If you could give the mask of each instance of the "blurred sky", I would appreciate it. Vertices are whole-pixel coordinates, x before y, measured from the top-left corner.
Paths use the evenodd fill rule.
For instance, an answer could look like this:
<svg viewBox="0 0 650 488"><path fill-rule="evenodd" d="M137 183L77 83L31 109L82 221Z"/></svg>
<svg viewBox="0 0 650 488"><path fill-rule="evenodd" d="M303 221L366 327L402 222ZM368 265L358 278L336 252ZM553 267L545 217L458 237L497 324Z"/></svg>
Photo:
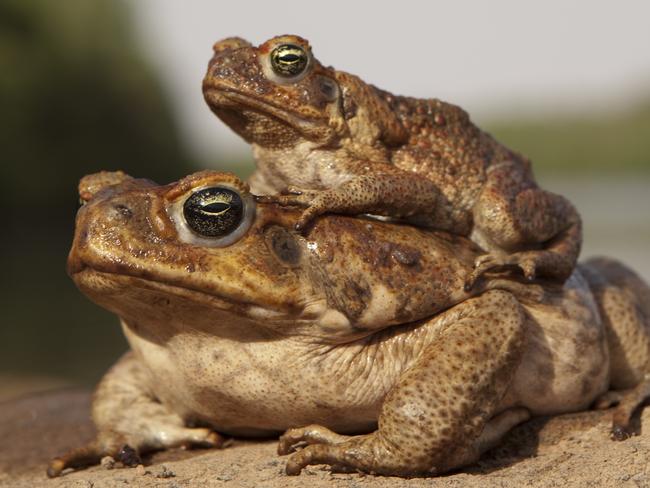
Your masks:
<svg viewBox="0 0 650 488"><path fill-rule="evenodd" d="M277 34L292 33L308 38L319 61L356 74L365 80L395 93L421 97L437 97L463 106L478 121L517 114L604 112L627 108L639 98L650 96L650 2L646 0L612 2L597 0L550 0L535 3L518 0L395 1L381 2L342 0L311 2L304 0L263 1L169 0L125 0L133 10L135 23L145 48L160 71L174 103L181 129L191 147L205 158L249 153L245 145L208 111L199 88L214 41L235 34L257 44Z"/></svg>

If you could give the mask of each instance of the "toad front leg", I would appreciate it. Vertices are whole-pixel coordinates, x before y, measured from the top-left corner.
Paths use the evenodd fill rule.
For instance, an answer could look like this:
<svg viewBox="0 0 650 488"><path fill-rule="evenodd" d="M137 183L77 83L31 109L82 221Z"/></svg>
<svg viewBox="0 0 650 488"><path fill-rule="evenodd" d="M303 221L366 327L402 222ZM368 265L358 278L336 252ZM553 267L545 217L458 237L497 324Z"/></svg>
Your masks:
<svg viewBox="0 0 650 488"><path fill-rule="evenodd" d="M503 163L488 169L488 178L474 207L474 234L472 238L485 248L493 251L476 259L475 268L466 285L467 290L486 272L496 268L518 267L530 281L539 276L563 282L571 275L576 264L582 241L581 219L573 205L564 197L539 189L532 181L532 175L515 163Z"/></svg>
<svg viewBox="0 0 650 488"><path fill-rule="evenodd" d="M433 343L426 348L386 397L378 422L378 430L370 434L345 438L318 426L290 430L281 439L279 451L283 454L302 444L312 444L292 455L287 464L287 474L297 475L306 465L321 464L379 474L404 476L436 474L474 462L487 449L496 443L511 428L529 417L528 410L520 408L496 412L520 361L524 347L525 314L512 294L501 291L491 291L456 306L436 319L448 324Z"/></svg>
<svg viewBox="0 0 650 488"><path fill-rule="evenodd" d="M141 366L132 353L127 353L107 373L98 386L93 399L92 414L98 433L96 439L86 446L74 449L52 460L48 466L47 473L49 477L59 476L65 468L75 468L98 464L103 457L109 456L129 467L140 463L139 453L146 451L185 445L189 446L220 447L224 441L220 435L208 428L187 428L181 418L155 399L146 386L147 378Z"/></svg>
<svg viewBox="0 0 650 488"><path fill-rule="evenodd" d="M407 172L388 164L364 163L376 168L373 174L363 175L364 170L358 167L360 163L350 163L349 175L362 174L361 176L352 176L338 187L319 190L310 190L293 187L289 187L285 195L268 195L257 197L258 202L277 203L284 206L294 205L306 208L296 224L296 230L304 229L314 218L325 213L362 214L371 214L387 216L405 220L421 225L462 234L469 234L469 221L461 219L455 214L434 182L415 173Z"/></svg>

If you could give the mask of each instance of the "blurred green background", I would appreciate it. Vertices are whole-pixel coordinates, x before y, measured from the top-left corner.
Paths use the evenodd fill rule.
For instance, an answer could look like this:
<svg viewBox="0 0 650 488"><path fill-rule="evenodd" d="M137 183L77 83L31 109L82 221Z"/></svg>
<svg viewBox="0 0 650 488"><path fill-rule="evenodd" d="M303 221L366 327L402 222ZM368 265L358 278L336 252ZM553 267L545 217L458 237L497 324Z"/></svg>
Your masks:
<svg viewBox="0 0 650 488"><path fill-rule="evenodd" d="M125 348L114 317L93 305L79 293L64 272L78 203L77 182L82 175L105 169L121 169L130 174L166 182L191 172L188 152L180 140L167 103L155 75L136 48L126 11L111 0L68 0L64 2L8 0L0 4L0 127L2 206L7 225L2 242L2 277L0 343L0 395L3 387L7 394L53 384L74 383L92 384L105 367Z"/></svg>
<svg viewBox="0 0 650 488"><path fill-rule="evenodd" d="M78 198L76 188L79 177L96 171L117 169L161 182L173 181L201 167L219 167L220 161L201 161L184 145L157 76L141 52L125 4L109 0L50 2L43 0L4 0L0 5L0 133L2 189L0 196L6 226L2 244L3 273L0 300L0 400L29 391L69 384L92 385L126 347L115 318L83 297L65 274L65 259L71 240ZM542 185L573 198L589 223L586 227L587 250L622 256L649 278L648 250L650 242L650 89L647 97L623 112L591 117L558 117L549 115L525 119L480 122L500 140L531 157ZM233 161L222 161L244 177L252 168L252 159L244 157L233 167Z"/></svg>

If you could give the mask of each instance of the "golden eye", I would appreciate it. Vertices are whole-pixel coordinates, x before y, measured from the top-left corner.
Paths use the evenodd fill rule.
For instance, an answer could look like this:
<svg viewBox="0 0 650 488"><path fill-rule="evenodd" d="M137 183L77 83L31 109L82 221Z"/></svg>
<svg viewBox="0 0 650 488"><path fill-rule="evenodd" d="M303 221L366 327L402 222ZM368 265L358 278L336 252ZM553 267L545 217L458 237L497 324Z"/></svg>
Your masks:
<svg viewBox="0 0 650 488"><path fill-rule="evenodd" d="M217 248L227 247L237 242L247 234L255 218L256 211L254 198L251 194L232 187L218 185L216 186L198 187L191 190L190 194L171 202L167 210L168 214L175 225L178 232L178 237L181 242L195 246Z"/></svg>
<svg viewBox="0 0 650 488"><path fill-rule="evenodd" d="M216 187L211 187L198 191L190 196L183 205L183 214L188 225L196 234L205 237L224 237L230 234L239 227L244 215L244 205L239 195L231 189Z"/></svg>
<svg viewBox="0 0 650 488"><path fill-rule="evenodd" d="M270 58L273 71L280 76L285 77L294 77L299 75L304 72L308 64L308 56L304 49L298 46L289 44L285 44L277 47L271 52Z"/></svg>

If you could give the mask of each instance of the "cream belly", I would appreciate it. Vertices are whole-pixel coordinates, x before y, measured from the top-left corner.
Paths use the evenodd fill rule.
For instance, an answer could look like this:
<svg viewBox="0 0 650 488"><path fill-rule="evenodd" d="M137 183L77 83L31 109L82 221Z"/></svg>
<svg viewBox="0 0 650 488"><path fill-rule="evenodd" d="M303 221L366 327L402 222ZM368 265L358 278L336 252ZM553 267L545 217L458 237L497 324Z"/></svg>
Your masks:
<svg viewBox="0 0 650 488"><path fill-rule="evenodd" d="M177 334L163 346L137 335L123 324L124 333L139 360L145 365L151 377L151 387L157 397L184 418L209 424L219 431L239 435L262 435L280 432L292 427L314 423L322 424L341 432L365 432L374 428L385 393L380 389L361 398L325 368L321 370L315 361L307 361L299 349L271 342L243 343L222 338L193 334Z"/></svg>

